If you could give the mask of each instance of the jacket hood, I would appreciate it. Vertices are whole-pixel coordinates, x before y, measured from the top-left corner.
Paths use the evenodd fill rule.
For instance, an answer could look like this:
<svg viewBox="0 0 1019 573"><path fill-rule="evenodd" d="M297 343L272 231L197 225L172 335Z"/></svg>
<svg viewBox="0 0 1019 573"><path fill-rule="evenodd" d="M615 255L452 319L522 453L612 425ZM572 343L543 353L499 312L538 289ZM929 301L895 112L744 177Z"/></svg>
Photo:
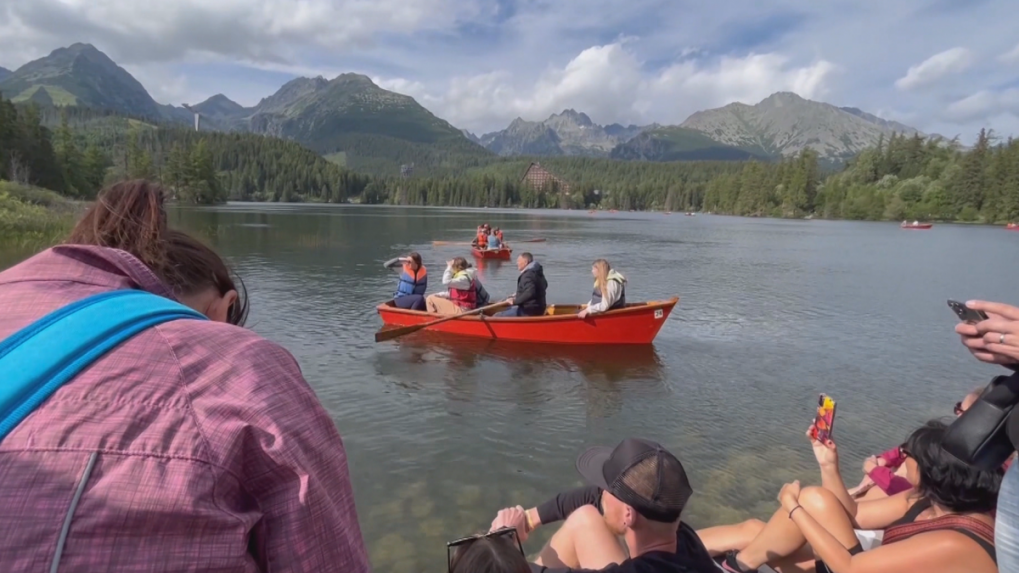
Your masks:
<svg viewBox="0 0 1019 573"><path fill-rule="evenodd" d="M535 271L539 274L543 274L543 268L538 261L533 261L527 265L521 272L522 273L531 270Z"/></svg>

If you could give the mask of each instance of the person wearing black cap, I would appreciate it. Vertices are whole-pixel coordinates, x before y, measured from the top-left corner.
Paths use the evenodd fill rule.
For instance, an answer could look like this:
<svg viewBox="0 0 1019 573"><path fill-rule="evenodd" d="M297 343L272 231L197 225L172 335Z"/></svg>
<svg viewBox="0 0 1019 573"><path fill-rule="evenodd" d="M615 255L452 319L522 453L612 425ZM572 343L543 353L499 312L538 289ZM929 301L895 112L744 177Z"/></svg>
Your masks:
<svg viewBox="0 0 1019 573"><path fill-rule="evenodd" d="M719 571L692 528L680 522L680 516L693 491L681 462L660 445L646 440L632 438L624 440L614 448L598 447L587 450L577 460L576 467L589 486L564 493L537 507L525 511L521 506L501 510L492 525L493 530L507 526L516 528L523 539L538 526L565 519L565 523L554 535L531 568L534 573L556 573L588 571L601 571L605 573L671 572L707 573ZM619 544L619 537L625 542L625 549Z"/></svg>

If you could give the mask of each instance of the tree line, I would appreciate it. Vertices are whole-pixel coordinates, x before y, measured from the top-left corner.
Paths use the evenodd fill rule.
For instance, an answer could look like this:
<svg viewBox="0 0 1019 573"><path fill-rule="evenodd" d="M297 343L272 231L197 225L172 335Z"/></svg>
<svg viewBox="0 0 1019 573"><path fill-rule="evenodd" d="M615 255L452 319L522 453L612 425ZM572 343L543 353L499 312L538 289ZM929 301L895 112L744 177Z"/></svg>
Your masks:
<svg viewBox="0 0 1019 573"><path fill-rule="evenodd" d="M997 141L991 132L981 131L974 146L964 150L956 141L899 135L880 140L837 171L826 171L816 153L810 150L775 162L729 161L651 162L578 157L512 158L461 154L455 149L421 158L436 164L425 170L416 165L410 176L365 174L337 165L294 142L248 133L197 132L178 125L159 125L113 113L79 108L26 108L0 100L0 177L42 186L74 197L91 198L104 182L126 177L148 177L161 181L182 201L206 203L226 200L348 202L383 204L637 210L700 210L746 216L793 217L813 216L832 219L981 221L990 223L1019 220L1019 141ZM538 162L569 186L549 185L538 190L521 180L531 162ZM400 159L418 158L409 153Z"/></svg>

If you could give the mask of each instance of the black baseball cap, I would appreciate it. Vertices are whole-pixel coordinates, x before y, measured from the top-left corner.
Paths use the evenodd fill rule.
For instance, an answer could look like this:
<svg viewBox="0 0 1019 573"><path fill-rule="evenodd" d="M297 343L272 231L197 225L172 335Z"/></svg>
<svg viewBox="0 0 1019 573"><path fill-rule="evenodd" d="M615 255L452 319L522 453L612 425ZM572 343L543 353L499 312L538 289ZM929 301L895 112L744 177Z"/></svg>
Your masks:
<svg viewBox="0 0 1019 573"><path fill-rule="evenodd" d="M649 520L669 523L678 520L693 491L681 462L659 444L643 439L627 438L614 448L596 447L587 450L578 457L576 464L577 470L587 482L603 489L633 508L641 515Z"/></svg>

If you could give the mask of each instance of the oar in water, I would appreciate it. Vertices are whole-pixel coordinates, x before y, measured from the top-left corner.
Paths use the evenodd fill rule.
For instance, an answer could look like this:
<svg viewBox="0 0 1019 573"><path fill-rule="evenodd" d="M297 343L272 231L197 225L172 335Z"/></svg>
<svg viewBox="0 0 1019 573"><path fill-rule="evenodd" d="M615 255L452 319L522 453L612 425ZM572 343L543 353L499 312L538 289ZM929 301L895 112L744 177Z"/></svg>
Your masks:
<svg viewBox="0 0 1019 573"><path fill-rule="evenodd" d="M381 330L375 334L375 343L391 340L441 323L469 316L473 316L501 307L510 305L509 301L504 301L486 306L460 314L448 316L436 320L421 324L391 329Z"/></svg>
<svg viewBox="0 0 1019 573"><path fill-rule="evenodd" d="M472 246L472 243L468 242L446 241L432 241L433 246ZM538 238L534 239L530 239L515 241L513 242L524 243L537 243L546 242L546 238Z"/></svg>

